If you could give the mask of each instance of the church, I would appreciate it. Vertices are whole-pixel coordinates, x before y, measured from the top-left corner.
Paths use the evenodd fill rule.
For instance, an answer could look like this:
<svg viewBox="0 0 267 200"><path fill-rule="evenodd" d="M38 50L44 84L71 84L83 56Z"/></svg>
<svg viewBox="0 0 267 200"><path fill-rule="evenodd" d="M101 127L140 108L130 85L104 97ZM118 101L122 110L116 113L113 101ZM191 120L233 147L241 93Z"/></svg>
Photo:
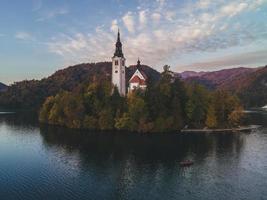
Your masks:
<svg viewBox="0 0 267 200"><path fill-rule="evenodd" d="M126 68L125 63L126 60L123 53L122 48L122 44L120 40L120 32L118 32L118 33L115 52L113 57L112 58L112 84L118 88L118 92L119 92L121 96L125 96L126 94L131 92L137 89L141 89L145 90L147 86L146 84L147 82L147 76L141 68L140 60L138 59L136 67L136 71L133 73L128 82L126 75Z"/></svg>

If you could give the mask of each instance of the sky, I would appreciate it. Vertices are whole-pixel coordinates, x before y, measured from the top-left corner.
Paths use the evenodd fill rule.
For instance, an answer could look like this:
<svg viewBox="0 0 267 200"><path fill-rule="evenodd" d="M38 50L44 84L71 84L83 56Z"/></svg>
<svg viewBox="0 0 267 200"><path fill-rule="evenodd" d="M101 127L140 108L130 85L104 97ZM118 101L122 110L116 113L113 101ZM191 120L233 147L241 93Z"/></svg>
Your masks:
<svg viewBox="0 0 267 200"><path fill-rule="evenodd" d="M87 62L110 61L113 55L118 27L120 31L124 54L127 60L127 65L135 64L139 56L142 63L161 71L163 65L168 64L173 71L179 72L188 70L201 71L210 71L241 66L248 67L265 66L267 62L267 0L130 0L16 0L0 0L0 82L8 84L26 79L38 79L49 76L57 70L68 66Z"/></svg>

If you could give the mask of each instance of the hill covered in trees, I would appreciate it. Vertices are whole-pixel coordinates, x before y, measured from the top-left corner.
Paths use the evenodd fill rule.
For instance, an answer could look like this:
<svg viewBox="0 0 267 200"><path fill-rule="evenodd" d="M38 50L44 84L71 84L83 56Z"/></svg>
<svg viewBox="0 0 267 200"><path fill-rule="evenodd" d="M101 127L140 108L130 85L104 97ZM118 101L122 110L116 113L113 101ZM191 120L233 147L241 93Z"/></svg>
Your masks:
<svg viewBox="0 0 267 200"><path fill-rule="evenodd" d="M8 87L7 91L0 94L0 107L10 108L15 109L29 109L38 110L43 103L47 97L55 95L61 91L72 91L78 88L80 84L95 82L96 77L104 80L111 81L111 76L112 62L101 62L98 63L81 64L69 67L65 69L60 70L56 72L52 75L48 77L41 80L27 80L15 83ZM142 65L141 68L148 74L149 78L153 81L159 80L160 73L148 66ZM135 66L130 66L126 71L127 78L129 79L134 70Z"/></svg>
<svg viewBox="0 0 267 200"><path fill-rule="evenodd" d="M201 84L210 89L226 89L226 85L232 82L240 77L246 76L258 70L258 68L247 68L241 67L239 68L225 69L217 71L194 73L193 72L189 73L181 73L182 78L188 82L193 82Z"/></svg>
<svg viewBox="0 0 267 200"><path fill-rule="evenodd" d="M98 63L91 63L75 65L58 71L52 75L41 80L27 80L15 83L8 87L0 83L0 107L15 109L29 109L38 110L41 106L47 97L55 95L61 91L68 91L70 92L76 90L81 84L95 82L96 77L110 81L111 79L111 70L112 66L111 62L102 62ZM267 89L266 85L267 79L267 67L260 67L258 68L240 68L228 69L212 72L200 72L200 73L189 71L178 74L187 84L197 83L202 85L211 90L226 90L236 95L241 99L242 103L245 107L260 107L267 104ZM160 73L149 66L142 65L141 68L149 77L152 82L157 82L160 78ZM134 72L136 67L135 65L128 67L126 71L127 79L128 80Z"/></svg>
<svg viewBox="0 0 267 200"><path fill-rule="evenodd" d="M3 92L7 90L7 86L4 84L0 82L0 92Z"/></svg>
<svg viewBox="0 0 267 200"><path fill-rule="evenodd" d="M251 106L257 107L261 107L266 105L267 103L267 66L265 67L260 69L249 75L245 77L241 77L239 80L235 80L239 83L237 83L240 87L236 92L246 107L253 107ZM235 82L230 85L229 84L228 88L231 92L231 85L237 84Z"/></svg>
<svg viewBox="0 0 267 200"><path fill-rule="evenodd" d="M185 81L189 83L197 83L203 85L208 88L212 90L226 90L236 95L241 99L244 106L249 107L259 107L263 106L267 104L267 65L266 67L250 68L241 68L227 69L218 71L210 72L202 72L202 74L197 74L191 73L191 75L184 78Z"/></svg>
<svg viewBox="0 0 267 200"><path fill-rule="evenodd" d="M172 72L166 70L160 75L160 79L156 82L149 81L146 91L137 90L129 94L125 97L121 97L116 88L112 94L111 81L98 78L92 83L84 83L77 89L71 92L63 91L54 96L48 97L42 107L39 116L39 120L44 123L82 129L115 130L123 130L143 132L157 132L176 131L181 129L186 125L197 128L210 127L210 128L221 127L232 127L238 125L243 114L239 99L223 91L210 92L198 84L186 85L178 78L174 78Z"/></svg>

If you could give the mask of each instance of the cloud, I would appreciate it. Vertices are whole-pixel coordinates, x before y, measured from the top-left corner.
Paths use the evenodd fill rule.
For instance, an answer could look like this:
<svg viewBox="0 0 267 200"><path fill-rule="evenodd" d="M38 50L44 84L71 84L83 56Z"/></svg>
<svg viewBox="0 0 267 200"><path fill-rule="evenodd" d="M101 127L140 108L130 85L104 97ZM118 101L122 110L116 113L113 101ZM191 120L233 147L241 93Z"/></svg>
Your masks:
<svg viewBox="0 0 267 200"><path fill-rule="evenodd" d="M241 12L247 8L248 8L248 4L247 3L243 3L235 2L230 4L229 4L222 7L221 10L221 14L224 16L228 16L232 17L236 15Z"/></svg>
<svg viewBox="0 0 267 200"><path fill-rule="evenodd" d="M38 21L43 21L54 18L59 16L68 14L69 13L69 9L65 7L60 7L62 8L58 8L51 10L43 12L41 17L36 20Z"/></svg>
<svg viewBox="0 0 267 200"><path fill-rule="evenodd" d="M156 0L159 4L160 7L164 6L166 0Z"/></svg>
<svg viewBox="0 0 267 200"><path fill-rule="evenodd" d="M113 20L106 26L99 28L96 32L89 35L85 33L81 33L73 35L58 35L49 42L49 50L60 55L69 62L76 60L76 62L83 62L109 60L114 50L114 44L116 40L116 36L117 28L120 27L124 50L128 64L136 63L136 60L139 56L143 62L150 65L159 67L169 62L176 63L178 66L184 55L189 55L193 53L210 53L238 46L245 46L249 44L261 41L266 41L267 35L267 25L261 17L261 22L254 17L240 19L247 14L253 15L267 1L263 0L248 0L244 1L238 0L234 1L217 1L201 0L194 3L186 2L182 5L176 6L172 4L168 5L168 1L157 2L156 6L141 7L136 11L128 11L120 18ZM193 59L190 63L199 62ZM250 57L255 61L256 57Z"/></svg>
<svg viewBox="0 0 267 200"><path fill-rule="evenodd" d="M212 1L210 0L202 0L198 1L198 3L196 5L197 7L201 9L205 9L209 7L211 5Z"/></svg>
<svg viewBox="0 0 267 200"><path fill-rule="evenodd" d="M122 19L124 23L124 24L128 31L132 33L135 32L135 25L133 16L131 12L127 12L126 15L123 16Z"/></svg>
<svg viewBox="0 0 267 200"><path fill-rule="evenodd" d="M117 32L119 28L118 25L118 21L117 20L113 20L111 24L110 30L114 33L116 33Z"/></svg>
<svg viewBox="0 0 267 200"><path fill-rule="evenodd" d="M21 32L17 32L15 35L15 38L19 40L29 41L30 40L34 40L34 38L30 33L22 31L19 31Z"/></svg>
<svg viewBox="0 0 267 200"><path fill-rule="evenodd" d="M61 34L58 38L54 38L47 44L50 51L66 58L66 62L71 64L81 62L93 62L97 61L110 60L111 54L112 56L113 50L114 42L117 37L112 34L108 34L104 32L100 29L96 29L97 37L92 35L87 35L78 33L73 36L69 36L65 34Z"/></svg>
<svg viewBox="0 0 267 200"><path fill-rule="evenodd" d="M161 18L161 14L157 12L156 12L152 14L151 17L154 22L159 22Z"/></svg>
<svg viewBox="0 0 267 200"><path fill-rule="evenodd" d="M266 65L267 61L267 50L261 50L259 51L250 52L234 55L226 56L219 58L203 62L199 62L188 65L180 66L180 69L184 69L185 70L189 68L192 69L196 70L200 70L204 68L206 70L216 70L218 69L227 67L228 68L240 66L251 66L251 65L255 67L255 63L257 65Z"/></svg>
<svg viewBox="0 0 267 200"><path fill-rule="evenodd" d="M144 27L147 23L147 15L145 10L141 10L139 13L139 22L141 27Z"/></svg>

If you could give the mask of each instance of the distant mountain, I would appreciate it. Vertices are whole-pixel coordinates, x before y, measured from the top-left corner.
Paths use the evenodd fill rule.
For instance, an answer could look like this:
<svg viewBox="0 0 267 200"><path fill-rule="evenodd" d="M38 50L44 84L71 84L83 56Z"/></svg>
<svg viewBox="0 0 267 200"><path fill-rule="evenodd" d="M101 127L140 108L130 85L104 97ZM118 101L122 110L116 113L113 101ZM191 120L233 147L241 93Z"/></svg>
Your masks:
<svg viewBox="0 0 267 200"><path fill-rule="evenodd" d="M258 70L258 68L247 68L241 67L239 68L225 69L217 71L209 72L203 72L197 76L190 76L184 79L188 82L196 82L206 86L207 88L214 89L220 88L221 89L226 89L226 84L235 80L238 78L249 75L250 74Z"/></svg>
<svg viewBox="0 0 267 200"><path fill-rule="evenodd" d="M256 71L246 76L239 77L238 79L232 81L227 84L225 84L225 88L238 94L240 98L247 107L261 107L266 105L267 103L267 65L266 67L260 68Z"/></svg>
<svg viewBox="0 0 267 200"><path fill-rule="evenodd" d="M0 82L0 92L2 92L6 91L8 86L7 86L4 84Z"/></svg>
<svg viewBox="0 0 267 200"><path fill-rule="evenodd" d="M185 71L181 73L178 73L182 79L185 79L193 77L199 77L207 73L208 72L201 72L189 71Z"/></svg>
<svg viewBox="0 0 267 200"><path fill-rule="evenodd" d="M261 107L267 104L267 67L259 67L257 68L240 68L226 69L218 71L210 72L203 73L203 75L197 76L192 76L184 79L185 81L190 83L195 82L203 85L210 89L218 89L227 90L239 96L241 100L246 107L255 107L253 106Z"/></svg>
<svg viewBox="0 0 267 200"><path fill-rule="evenodd" d="M60 70L56 72L52 75L47 78L40 80L34 80L18 82L10 86L6 92L0 94L0 106L4 107L19 108L26 109L24 108L38 109L46 98L50 96L54 95L63 90L70 91L75 90L81 84L93 82L96 78L99 79L111 80L112 64L111 62L100 62L98 63L93 63L81 64L73 66ZM160 78L160 73L148 66L142 65L141 68L147 75L151 80L156 80ZM128 80L136 66L131 66L128 68L126 68L126 75Z"/></svg>

